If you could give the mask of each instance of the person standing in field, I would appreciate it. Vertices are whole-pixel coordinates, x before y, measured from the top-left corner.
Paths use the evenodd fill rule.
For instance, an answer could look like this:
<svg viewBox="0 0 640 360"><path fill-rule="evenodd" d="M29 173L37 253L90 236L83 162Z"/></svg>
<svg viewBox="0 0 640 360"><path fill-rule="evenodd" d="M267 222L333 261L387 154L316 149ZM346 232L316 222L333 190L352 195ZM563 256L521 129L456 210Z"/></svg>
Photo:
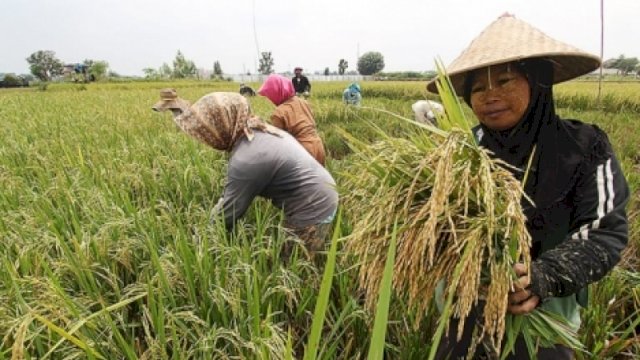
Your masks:
<svg viewBox="0 0 640 360"><path fill-rule="evenodd" d="M294 70L294 77L292 78L292 82L297 96L308 97L310 96L311 85L307 77L302 74L303 69L300 67L296 67Z"/></svg>
<svg viewBox="0 0 640 360"><path fill-rule="evenodd" d="M193 105L179 98L174 89L163 89L161 93L161 100L152 107L156 111L172 111L175 123L188 134L212 148L229 154L227 178L223 193L213 210L213 222L222 221L227 229L232 229L236 221L243 216L254 198L258 196L269 199L274 205L284 211L285 226L300 238L312 256L324 247L338 204L338 195L334 180L328 171L315 160L290 134L265 123L259 118L251 114L249 103L245 97L237 93L215 92L204 96ZM288 257L291 248L290 244L285 244L284 256Z"/></svg>
<svg viewBox="0 0 640 360"><path fill-rule="evenodd" d="M312 111L307 101L296 96L292 83L289 79L277 74L273 74L268 76L264 83L258 91L259 94L269 99L276 107L271 116L271 121L273 125L288 132L296 138L302 145L318 162L324 166L325 162L325 151L323 143L317 131L316 125Z"/></svg>
<svg viewBox="0 0 640 360"><path fill-rule="evenodd" d="M628 241L628 221L625 209L629 196L627 182L606 134L596 126L571 119L562 119L555 112L552 88L554 84L588 73L600 66L600 58L551 38L535 28L509 14L505 14L489 25L447 69L455 90L472 109L480 124L473 129L479 144L513 167L512 173L522 181L528 168L524 190L533 203L523 199L523 209L527 218L527 228L532 237L532 262L530 268L518 263L514 268L520 284L509 294L508 312L525 315L538 307L559 315L576 331L580 326L580 307L587 306L587 286L603 277L617 264ZM482 317L482 303L468 319L461 340L456 339L457 320L453 318L447 335L438 349L437 359L466 357L471 338L472 324ZM573 359L573 349L558 345L552 348L539 348L537 359ZM508 359L530 359L523 337L516 340L515 353L509 354ZM433 80L427 87L430 92L438 93ZM472 358L482 358L482 345Z"/></svg>

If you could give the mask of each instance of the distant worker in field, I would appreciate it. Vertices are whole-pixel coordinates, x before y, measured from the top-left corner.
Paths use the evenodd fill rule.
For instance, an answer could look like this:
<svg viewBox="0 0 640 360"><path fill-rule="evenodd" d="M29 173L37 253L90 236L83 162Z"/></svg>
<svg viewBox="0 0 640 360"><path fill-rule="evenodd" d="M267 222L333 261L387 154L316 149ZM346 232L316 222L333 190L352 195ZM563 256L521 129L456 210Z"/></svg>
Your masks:
<svg viewBox="0 0 640 360"><path fill-rule="evenodd" d="M284 211L286 228L290 229L303 243L311 255L323 249L338 205L338 195L333 177L289 134L265 123L259 118L251 114L248 100L238 93L226 92L215 92L204 96L190 107L187 101L180 99L174 89L163 89L161 93L161 100L151 108L156 111L172 111L175 123L185 132L199 141L215 149L229 154L227 178L223 193L213 211L212 221L223 221L227 229L232 229L236 221L243 216L254 198L258 196L271 200L272 204ZM292 249L289 242L285 246L284 257Z"/></svg>
<svg viewBox="0 0 640 360"><path fill-rule="evenodd" d="M359 106L362 98L360 85L356 83L352 83L344 90L342 98L344 103L348 105L354 105Z"/></svg>
<svg viewBox="0 0 640 360"><path fill-rule="evenodd" d="M243 83L241 83L240 86L239 93L244 96L255 96L256 94L254 90L249 86Z"/></svg>
<svg viewBox="0 0 640 360"><path fill-rule="evenodd" d="M301 96L305 98L310 96L311 85L307 77L302 74L303 69L300 67L296 67L294 70L294 77L292 78L292 82L297 96Z"/></svg>
<svg viewBox="0 0 640 360"><path fill-rule="evenodd" d="M296 138L302 145L318 162L324 166L325 162L325 152L323 143L317 131L313 113L307 101L296 96L292 83L289 79L277 74L273 74L268 76L264 83L258 91L259 94L268 98L276 107L270 118L273 125L288 132Z"/></svg>
<svg viewBox="0 0 640 360"><path fill-rule="evenodd" d="M541 31L509 14L504 14L491 24L448 66L447 71L454 89L471 108L480 124L472 129L479 145L489 150L494 158L502 160L517 179L523 182L524 193L522 207L527 220L526 225L531 238L531 264L517 263L512 270L518 279L509 292L506 312L518 315L525 315L539 308L563 319L568 327L577 331L580 326L581 308L589 306L587 287L607 275L621 259L621 254L628 242L629 223L625 209L631 195L623 171L605 132L595 125L572 119L563 119L555 112L553 85L591 72L602 64L599 57L549 37ZM483 301L480 301L462 326L465 330L458 335L459 320L452 317L448 333L438 348L436 359L480 358L485 346L479 346L474 354L467 354L475 332L475 324L483 324ZM554 346L538 348L535 359L569 360L575 358L574 349L558 344ZM514 335L516 353L508 355L507 359L529 359L528 348L541 340L535 338L528 342ZM426 85L429 91L438 92L435 80ZM483 342L490 350L483 356L492 355L491 344Z"/></svg>
<svg viewBox="0 0 640 360"><path fill-rule="evenodd" d="M437 114L444 114L444 107L439 103L435 101L429 100L419 100L412 105L412 109L414 113L416 122L419 122L432 125L437 126Z"/></svg>

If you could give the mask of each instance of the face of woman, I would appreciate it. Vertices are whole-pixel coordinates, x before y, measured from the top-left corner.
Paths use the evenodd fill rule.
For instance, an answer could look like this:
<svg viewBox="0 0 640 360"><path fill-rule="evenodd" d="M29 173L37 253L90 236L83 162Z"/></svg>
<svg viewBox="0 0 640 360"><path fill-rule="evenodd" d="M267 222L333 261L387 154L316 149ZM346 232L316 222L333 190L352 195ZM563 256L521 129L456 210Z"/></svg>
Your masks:
<svg viewBox="0 0 640 360"><path fill-rule="evenodd" d="M472 109L482 124L493 130L506 130L515 126L522 118L529 104L530 98L530 90L528 82L524 75L508 64L502 64L480 69L474 71L470 99Z"/></svg>

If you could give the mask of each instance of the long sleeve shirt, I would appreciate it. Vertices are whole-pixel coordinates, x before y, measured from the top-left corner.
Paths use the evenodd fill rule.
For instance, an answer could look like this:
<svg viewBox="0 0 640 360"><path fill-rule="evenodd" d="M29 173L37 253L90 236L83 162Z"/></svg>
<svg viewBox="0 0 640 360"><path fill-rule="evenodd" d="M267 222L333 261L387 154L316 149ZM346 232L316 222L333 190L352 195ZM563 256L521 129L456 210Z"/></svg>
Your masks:
<svg viewBox="0 0 640 360"><path fill-rule="evenodd" d="M229 161L227 177L223 195L218 204L214 209L214 220L222 215L227 228L232 228L236 220L243 216L255 197L259 196L269 199L274 206L284 210L285 219L288 226L299 228L323 222L335 213L338 203L338 195L333 178L292 136L284 132L279 136L256 131L253 139L242 138L234 145Z"/></svg>
<svg viewBox="0 0 640 360"><path fill-rule="evenodd" d="M271 117L271 121L273 125L290 133L320 164L324 165L325 159L325 152L323 143L317 131L315 121L311 109L306 101L294 95L293 97L279 105L274 111Z"/></svg>

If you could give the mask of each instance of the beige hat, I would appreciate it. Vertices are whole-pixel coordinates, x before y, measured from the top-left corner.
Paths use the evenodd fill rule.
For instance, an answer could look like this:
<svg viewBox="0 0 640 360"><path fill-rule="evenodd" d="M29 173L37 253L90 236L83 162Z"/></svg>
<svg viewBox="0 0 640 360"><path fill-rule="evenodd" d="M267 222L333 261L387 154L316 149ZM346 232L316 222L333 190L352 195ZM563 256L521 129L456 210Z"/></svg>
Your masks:
<svg viewBox="0 0 640 360"><path fill-rule="evenodd" d="M574 78L597 69L600 65L600 58L569 45L553 39L534 27L510 14L505 13L492 23L477 37L470 44L446 69L457 95L462 95L466 75L469 71L493 65L530 58L545 58L550 60L554 67L554 84ZM427 88L430 92L437 93L436 78L427 84Z"/></svg>
<svg viewBox="0 0 640 360"><path fill-rule="evenodd" d="M152 109L156 111L167 111L165 110L180 108L184 106L189 106L189 103L182 99L178 97L176 90L172 88L165 88L160 91L161 100L152 106Z"/></svg>

